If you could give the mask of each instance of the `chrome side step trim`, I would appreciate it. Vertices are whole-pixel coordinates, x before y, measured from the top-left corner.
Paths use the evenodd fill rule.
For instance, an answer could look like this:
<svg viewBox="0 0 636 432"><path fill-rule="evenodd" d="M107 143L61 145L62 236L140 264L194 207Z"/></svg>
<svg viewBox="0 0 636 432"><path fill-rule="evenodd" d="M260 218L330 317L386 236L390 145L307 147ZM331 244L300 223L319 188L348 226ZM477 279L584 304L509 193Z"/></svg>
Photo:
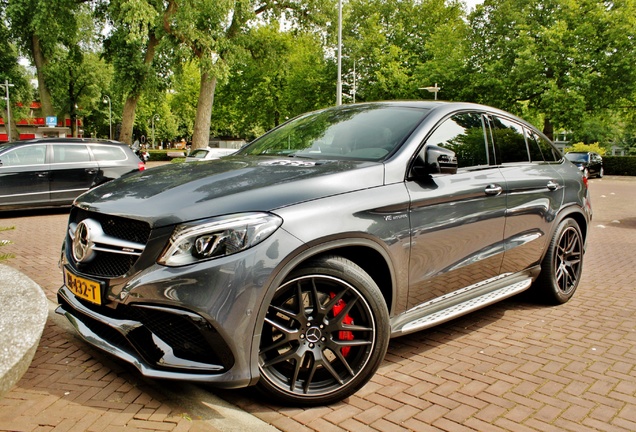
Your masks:
<svg viewBox="0 0 636 432"><path fill-rule="evenodd" d="M509 284L484 290L474 290L480 292L465 292L458 296L451 298L448 302L436 303L432 304L428 307L418 307L399 316L392 320L392 336L395 337L432 327L490 305L529 289L534 279L524 274L521 280L517 278Z"/></svg>

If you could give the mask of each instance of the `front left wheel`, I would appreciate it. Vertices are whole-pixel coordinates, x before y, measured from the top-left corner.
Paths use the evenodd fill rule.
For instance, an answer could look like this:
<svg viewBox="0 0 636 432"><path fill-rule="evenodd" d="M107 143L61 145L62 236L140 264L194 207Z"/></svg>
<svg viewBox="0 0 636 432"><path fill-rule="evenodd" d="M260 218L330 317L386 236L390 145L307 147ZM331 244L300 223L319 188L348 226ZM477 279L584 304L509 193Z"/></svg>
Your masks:
<svg viewBox="0 0 636 432"><path fill-rule="evenodd" d="M346 398L362 387L373 375L383 360L389 341L389 323L387 307L378 286L368 274L354 263L341 257L333 256L317 259L292 274L277 290L268 308L263 327L259 350L260 390L277 401L289 405L309 406L329 404Z"/></svg>

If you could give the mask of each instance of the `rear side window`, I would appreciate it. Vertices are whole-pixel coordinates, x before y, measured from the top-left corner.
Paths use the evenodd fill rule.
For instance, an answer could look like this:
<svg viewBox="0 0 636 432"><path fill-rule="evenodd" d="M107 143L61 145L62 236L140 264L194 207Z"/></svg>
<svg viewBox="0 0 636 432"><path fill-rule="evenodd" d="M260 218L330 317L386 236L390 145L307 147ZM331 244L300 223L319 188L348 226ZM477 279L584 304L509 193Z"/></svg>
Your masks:
<svg viewBox="0 0 636 432"><path fill-rule="evenodd" d="M530 156L526 142L524 130L523 126L512 121L495 116L492 118L493 136L498 152L498 163L507 163L530 162Z"/></svg>
<svg viewBox="0 0 636 432"><path fill-rule="evenodd" d="M87 149L85 145L75 144L73 145L53 145L53 163L75 163L86 162L90 161L90 157Z"/></svg>
<svg viewBox="0 0 636 432"><path fill-rule="evenodd" d="M543 157L546 162L557 162L561 160L562 156L558 150L545 138L539 135L535 135L535 139L541 150Z"/></svg>
<svg viewBox="0 0 636 432"><path fill-rule="evenodd" d="M527 138L528 146L530 153L532 162L542 161L551 162L558 162L561 158L559 152L553 147L549 141L532 131L528 131Z"/></svg>
<svg viewBox="0 0 636 432"><path fill-rule="evenodd" d="M97 145L90 145L90 147L96 160L98 161L122 161L128 159L123 149L115 146Z"/></svg>
<svg viewBox="0 0 636 432"><path fill-rule="evenodd" d="M453 151L456 155L458 163L458 168L463 168L485 166L489 165L489 157L484 132L482 116L478 113L460 113L452 116L439 125L427 140L425 144L441 146Z"/></svg>
<svg viewBox="0 0 636 432"><path fill-rule="evenodd" d="M532 132L527 130L527 141L531 159L532 162L543 162L544 160L543 152L537 140L538 136Z"/></svg>

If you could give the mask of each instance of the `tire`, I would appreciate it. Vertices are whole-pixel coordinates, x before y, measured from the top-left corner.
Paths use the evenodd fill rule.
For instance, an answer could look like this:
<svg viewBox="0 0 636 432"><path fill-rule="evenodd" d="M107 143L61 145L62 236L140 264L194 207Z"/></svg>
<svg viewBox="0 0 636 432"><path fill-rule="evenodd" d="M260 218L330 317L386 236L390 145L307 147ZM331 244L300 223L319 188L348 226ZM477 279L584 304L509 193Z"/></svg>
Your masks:
<svg viewBox="0 0 636 432"><path fill-rule="evenodd" d="M264 321L259 350L259 363L260 379L257 386L267 397L285 405L307 406L324 405L342 400L356 392L371 378L381 363L387 350L390 333L387 306L378 287L371 277L354 263L341 257L329 256L314 260L292 274L277 290L270 304Z"/></svg>
<svg viewBox="0 0 636 432"><path fill-rule="evenodd" d="M573 295L579 283L583 266L583 238L578 224L572 219L568 218L562 221L557 228L550 243L549 248L541 264L542 270L535 284L536 291L540 294L542 299L551 304L562 304L567 302Z"/></svg>

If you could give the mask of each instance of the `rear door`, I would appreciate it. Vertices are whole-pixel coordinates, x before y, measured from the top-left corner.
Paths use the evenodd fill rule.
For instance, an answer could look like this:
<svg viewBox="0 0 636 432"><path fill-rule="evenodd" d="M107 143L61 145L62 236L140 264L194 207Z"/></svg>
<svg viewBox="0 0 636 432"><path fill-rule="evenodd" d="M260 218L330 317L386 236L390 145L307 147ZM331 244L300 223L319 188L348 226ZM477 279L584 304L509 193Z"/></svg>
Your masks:
<svg viewBox="0 0 636 432"><path fill-rule="evenodd" d="M411 248L409 278L410 284L408 308L422 305L439 297L498 276L503 258L503 239L506 200L503 190L505 183L502 173L494 164L494 154L486 139L483 116L477 112L463 112L452 116L441 122L427 139L426 145L437 145L454 151L458 159L458 172L451 175L433 175L428 180L406 181L411 200L410 218L411 222Z"/></svg>
<svg viewBox="0 0 636 432"><path fill-rule="evenodd" d="M0 206L27 206L46 205L49 200L49 167L46 161L46 144L30 144L28 145L21 145L7 151L0 156Z"/></svg>
<svg viewBox="0 0 636 432"><path fill-rule="evenodd" d="M89 153L86 145L82 143L52 143L52 158L50 167L51 173L51 201L58 203L70 203L78 196L93 186L99 170L97 162L93 161Z"/></svg>
<svg viewBox="0 0 636 432"><path fill-rule="evenodd" d="M492 140L494 141L499 169L505 179L507 203L507 210L504 234L506 250L502 267L502 273L512 273L520 271L539 263L549 240L552 225L561 206L564 193L563 180L549 161L554 160L550 146L540 147L545 143L536 132L515 121L502 116L492 115L489 119Z"/></svg>

